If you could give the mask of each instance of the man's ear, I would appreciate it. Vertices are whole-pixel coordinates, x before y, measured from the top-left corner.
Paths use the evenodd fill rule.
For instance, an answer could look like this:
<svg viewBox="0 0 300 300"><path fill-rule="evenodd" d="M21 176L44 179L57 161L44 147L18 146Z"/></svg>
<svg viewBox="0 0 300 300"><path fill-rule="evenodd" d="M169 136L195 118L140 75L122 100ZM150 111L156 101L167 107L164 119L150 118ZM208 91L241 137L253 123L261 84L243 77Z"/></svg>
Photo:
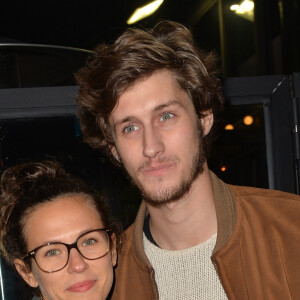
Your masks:
<svg viewBox="0 0 300 300"><path fill-rule="evenodd" d="M210 131L212 127L214 122L214 118L213 114L210 109L209 111L205 112L203 117L201 119L201 123L203 130L203 136L206 136Z"/></svg>
<svg viewBox="0 0 300 300"><path fill-rule="evenodd" d="M21 276L27 283L30 286L34 288L38 287L38 283L34 275L28 268L24 262L20 259L15 259L14 262L15 267L18 272Z"/></svg>
<svg viewBox="0 0 300 300"><path fill-rule="evenodd" d="M110 145L109 147L111 152L114 157L119 163L121 162L120 157L116 148L115 145Z"/></svg>

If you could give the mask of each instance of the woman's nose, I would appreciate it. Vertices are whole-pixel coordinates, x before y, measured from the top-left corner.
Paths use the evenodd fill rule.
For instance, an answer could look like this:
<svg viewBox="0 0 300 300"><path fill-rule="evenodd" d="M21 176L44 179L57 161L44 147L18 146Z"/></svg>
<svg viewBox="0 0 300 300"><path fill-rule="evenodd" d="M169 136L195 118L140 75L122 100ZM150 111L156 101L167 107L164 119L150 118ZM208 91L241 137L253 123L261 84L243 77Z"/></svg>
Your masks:
<svg viewBox="0 0 300 300"><path fill-rule="evenodd" d="M74 248L75 249L71 249L69 255L69 259L67 267L68 273L74 273L72 272L80 273L84 271L88 268L88 265L86 261L82 255L80 254L78 250Z"/></svg>

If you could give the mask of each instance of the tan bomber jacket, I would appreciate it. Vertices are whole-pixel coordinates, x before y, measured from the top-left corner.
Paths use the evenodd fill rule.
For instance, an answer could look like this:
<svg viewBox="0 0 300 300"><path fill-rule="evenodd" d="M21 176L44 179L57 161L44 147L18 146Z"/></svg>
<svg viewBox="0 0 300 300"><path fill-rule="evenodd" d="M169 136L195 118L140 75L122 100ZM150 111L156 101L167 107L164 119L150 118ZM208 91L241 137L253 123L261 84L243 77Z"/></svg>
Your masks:
<svg viewBox="0 0 300 300"><path fill-rule="evenodd" d="M229 300L234 300L288 300L300 300L300 196L278 191L227 185L211 173L213 184L218 226L217 241L211 258ZM115 285L111 300L155 300L159 299L158 291L155 279L154 271L144 251L142 238L144 219L147 214L146 205L142 202L134 224L126 230L121 254L119 255L118 264L115 274Z"/></svg>

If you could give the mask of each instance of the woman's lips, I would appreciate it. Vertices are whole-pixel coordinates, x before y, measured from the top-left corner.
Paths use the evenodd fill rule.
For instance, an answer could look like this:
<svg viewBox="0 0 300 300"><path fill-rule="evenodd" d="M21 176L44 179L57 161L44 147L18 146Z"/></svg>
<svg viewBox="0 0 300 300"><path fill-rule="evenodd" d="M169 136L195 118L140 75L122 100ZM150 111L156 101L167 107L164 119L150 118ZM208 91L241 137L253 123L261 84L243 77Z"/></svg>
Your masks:
<svg viewBox="0 0 300 300"><path fill-rule="evenodd" d="M83 292L87 291L93 287L96 282L96 280L87 280L85 281L76 283L68 287L67 290L71 292Z"/></svg>

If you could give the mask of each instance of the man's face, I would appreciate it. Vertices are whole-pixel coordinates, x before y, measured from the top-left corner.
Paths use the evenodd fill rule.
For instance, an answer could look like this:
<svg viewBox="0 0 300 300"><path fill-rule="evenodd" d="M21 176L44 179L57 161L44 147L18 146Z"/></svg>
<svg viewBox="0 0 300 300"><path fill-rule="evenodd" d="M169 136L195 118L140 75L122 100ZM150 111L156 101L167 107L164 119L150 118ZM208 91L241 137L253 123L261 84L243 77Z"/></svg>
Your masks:
<svg viewBox="0 0 300 300"><path fill-rule="evenodd" d="M198 121L192 101L186 92L181 89L173 77L172 73L166 70L160 70L144 80L138 82L120 96L118 104L111 114L109 121L112 129L115 146L111 149L114 156L122 163L132 179L142 192L146 201L155 206L180 199L189 189L198 174L202 172L205 159L201 145L203 133L207 134L211 126L201 120L202 124Z"/></svg>

